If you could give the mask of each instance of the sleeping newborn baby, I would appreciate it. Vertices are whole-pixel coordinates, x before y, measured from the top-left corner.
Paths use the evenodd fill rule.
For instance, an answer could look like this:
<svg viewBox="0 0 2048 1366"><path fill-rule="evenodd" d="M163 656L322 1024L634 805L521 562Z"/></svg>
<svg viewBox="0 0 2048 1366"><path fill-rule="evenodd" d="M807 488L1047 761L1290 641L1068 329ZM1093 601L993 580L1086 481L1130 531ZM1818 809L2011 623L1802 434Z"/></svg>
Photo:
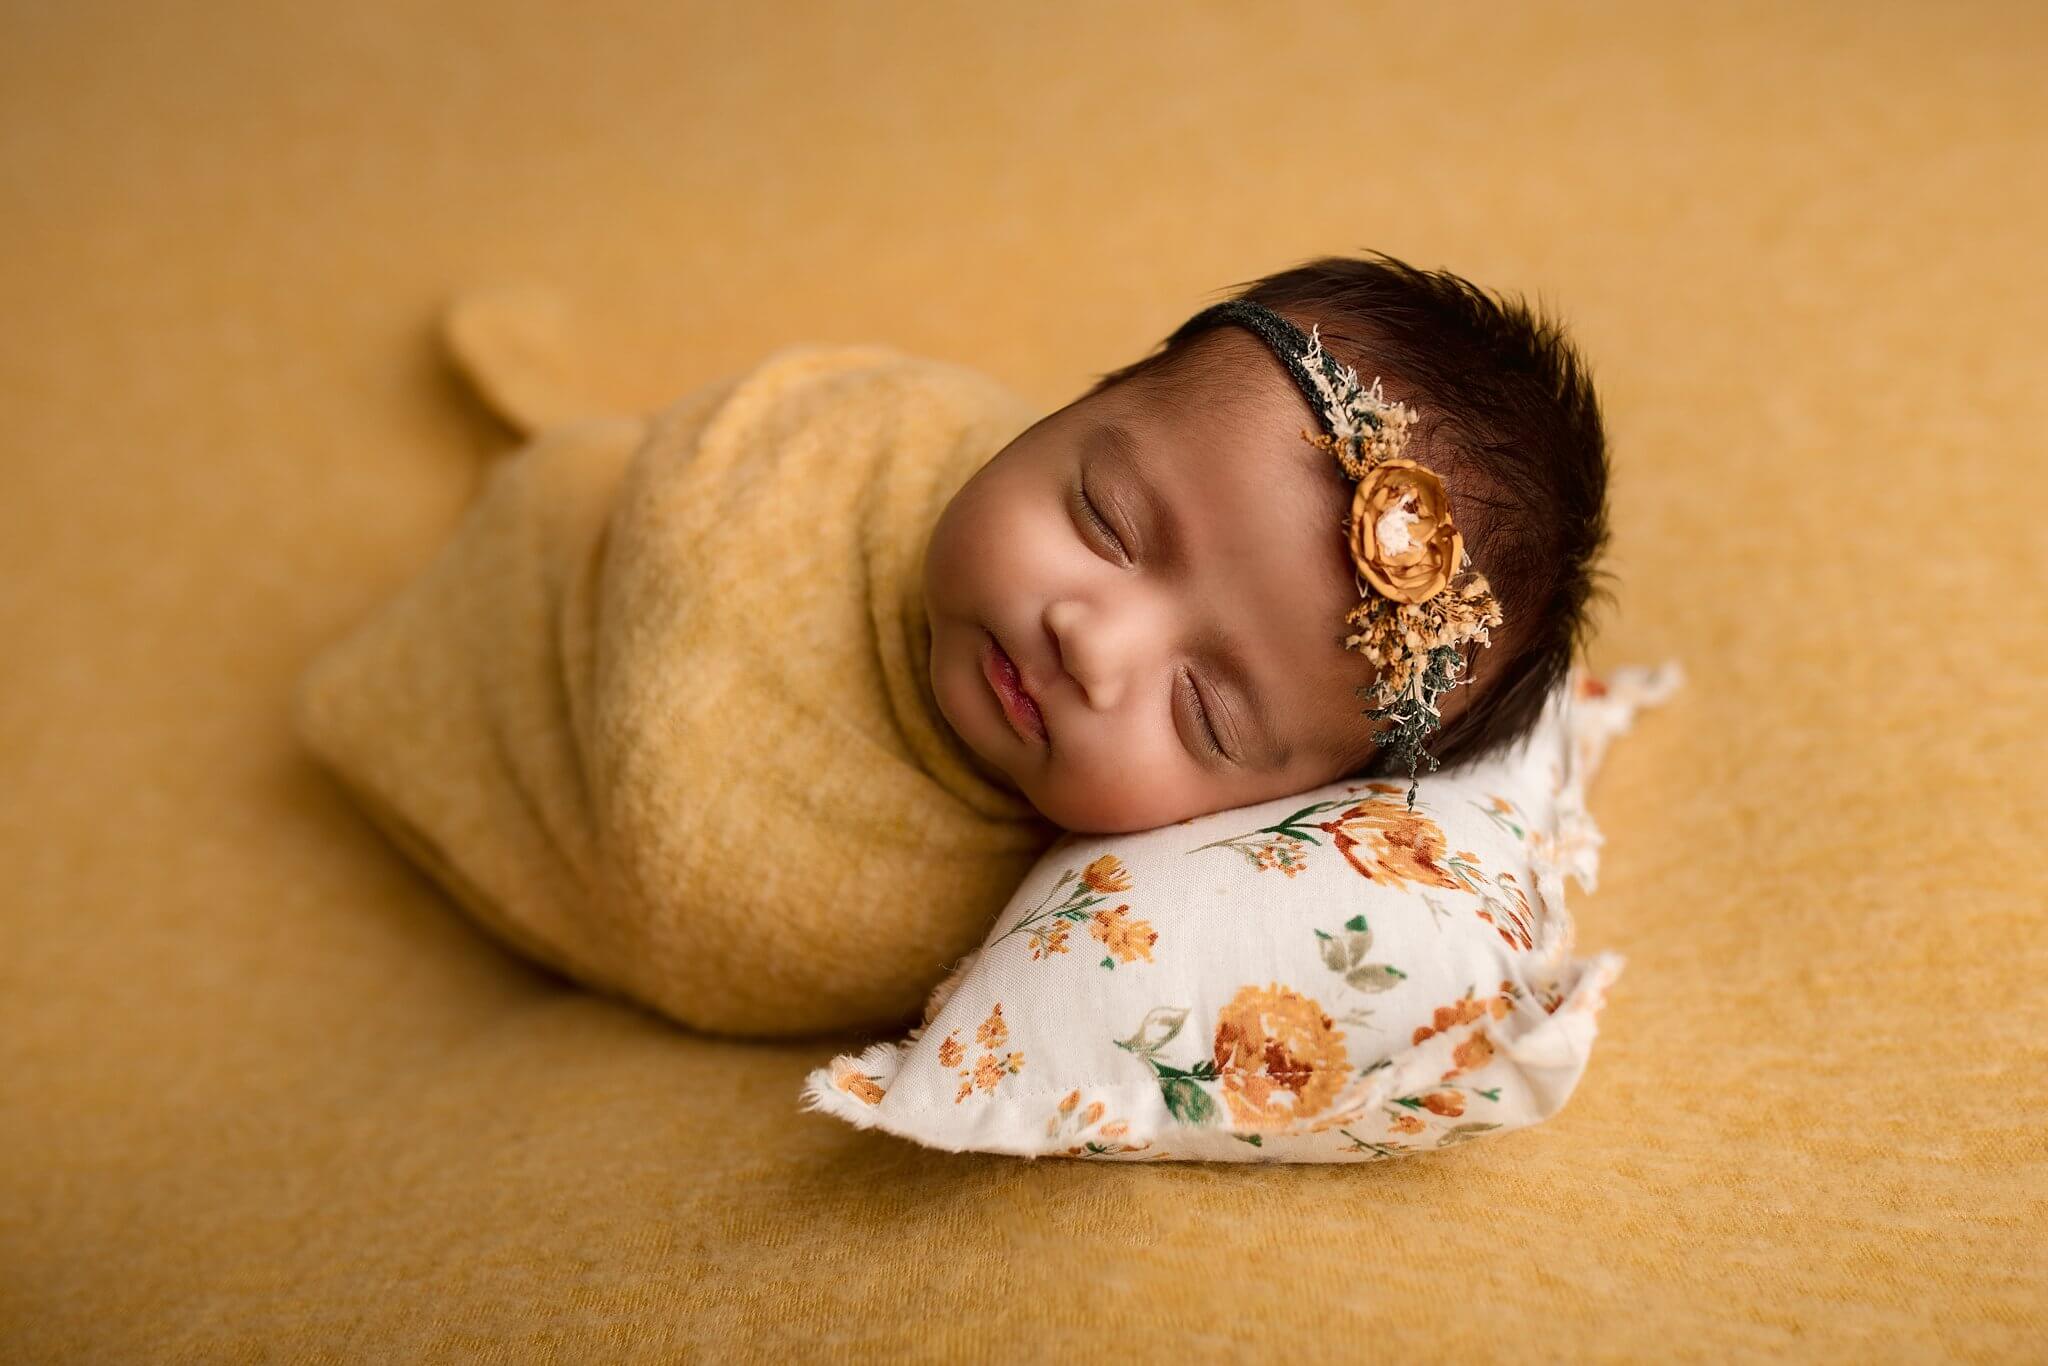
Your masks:
<svg viewBox="0 0 2048 1366"><path fill-rule="evenodd" d="M1212 325L1174 338L1159 355L1114 373L1006 446L950 501L933 534L925 571L934 688L943 713L990 773L1064 828L1101 831L1139 830L1314 788L1348 775L1388 771L1361 702L1378 670L1360 653L1343 649L1345 611L1360 600L1346 534L1354 488L1332 456L1301 438L1317 416L1267 342L1241 327ZM1562 334L1451 276L1384 262L1329 260L1267 278L1244 295L1350 352L1361 374L1381 377L1385 399L1414 406L1423 418L1403 454L1443 476L1471 559L1501 601L1506 624L1459 687L1446 693L1432 756L1442 764L1491 752L1524 735L1572 658L1604 529L1605 449L1596 401Z"/></svg>
<svg viewBox="0 0 2048 1366"><path fill-rule="evenodd" d="M495 469L446 547L385 606L315 660L293 697L294 727L384 832L507 945L573 979L707 1032L766 1037L899 1026L986 932L1027 870L1063 833L1141 830L1361 776L1480 757L1525 735L1579 644L1604 522L1605 445L1590 383L1559 329L1458 279L1386 259L1328 258L1270 276L1183 327L1159 349L1048 416L979 372L878 347L793 347L647 415L576 416L522 346L457 348L473 380L530 440ZM1275 325L1371 384L1385 496L1364 519L1353 515L1365 472L1328 431L1328 407ZM1406 616L1360 614L1368 601L1421 603Z"/></svg>

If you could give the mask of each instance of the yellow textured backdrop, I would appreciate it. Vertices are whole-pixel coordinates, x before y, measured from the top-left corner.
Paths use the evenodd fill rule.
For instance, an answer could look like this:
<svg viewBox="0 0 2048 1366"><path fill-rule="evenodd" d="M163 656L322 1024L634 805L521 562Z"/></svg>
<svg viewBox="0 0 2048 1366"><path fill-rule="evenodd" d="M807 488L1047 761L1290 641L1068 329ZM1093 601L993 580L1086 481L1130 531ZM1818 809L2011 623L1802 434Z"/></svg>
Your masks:
<svg viewBox="0 0 2048 1366"><path fill-rule="evenodd" d="M2048 873L2043 873L2048 455L2048 10L2039 5L1528 8L1316 5L27 4L0 4L0 1322L0 1357L34 1360L844 1356L1164 1359L1237 1350L1397 1358L2038 1360L2048 1353ZM800 1076L852 1041L754 1047L697 1039L539 976L471 930L288 741L283 701L304 661L426 562L505 440L433 350L435 311L464 287L530 279L568 289L592 384L653 404L795 340L879 341L984 367L1053 407L1228 286L1311 255L1371 246L1558 304L1597 363L1611 421L1620 602L1593 663L1685 661L1690 686L1616 745L1592 795L1609 839L1600 893L1577 899L1582 945L1627 953L1585 1085L1553 1123L1441 1155L1360 1169L1131 1168L936 1154L796 1110Z"/></svg>

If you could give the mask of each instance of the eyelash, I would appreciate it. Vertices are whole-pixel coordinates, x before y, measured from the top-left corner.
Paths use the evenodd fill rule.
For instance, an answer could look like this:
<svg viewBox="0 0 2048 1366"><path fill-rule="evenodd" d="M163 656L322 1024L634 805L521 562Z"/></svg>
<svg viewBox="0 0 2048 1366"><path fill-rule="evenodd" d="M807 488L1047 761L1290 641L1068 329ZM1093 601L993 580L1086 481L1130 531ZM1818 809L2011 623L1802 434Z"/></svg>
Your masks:
<svg viewBox="0 0 2048 1366"><path fill-rule="evenodd" d="M1191 675L1184 673L1203 732L1205 742L1214 757L1229 761L1230 757L1221 744L1208 710ZM1084 482L1079 487L1080 503L1088 518L1116 549L1117 553L1128 563L1131 557L1121 539L1099 510L1087 491Z"/></svg>
<svg viewBox="0 0 2048 1366"><path fill-rule="evenodd" d="M1098 509L1082 484L1081 489L1081 503L1088 517L1107 538L1116 549L1117 553L1128 563L1131 557L1128 550L1118 535Z"/></svg>
<svg viewBox="0 0 2048 1366"><path fill-rule="evenodd" d="M1220 744L1220 738L1215 731L1207 706L1202 700L1199 688L1194 683L1192 675L1184 673L1204 735L1205 741L1215 757L1228 760L1230 757Z"/></svg>

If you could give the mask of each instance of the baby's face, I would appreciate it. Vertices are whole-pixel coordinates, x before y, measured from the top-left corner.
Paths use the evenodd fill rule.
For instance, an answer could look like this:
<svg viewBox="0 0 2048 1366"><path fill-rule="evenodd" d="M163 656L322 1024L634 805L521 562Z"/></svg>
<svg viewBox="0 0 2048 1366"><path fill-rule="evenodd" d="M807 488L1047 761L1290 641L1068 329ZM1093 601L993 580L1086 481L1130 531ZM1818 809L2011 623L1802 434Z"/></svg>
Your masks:
<svg viewBox="0 0 2048 1366"><path fill-rule="evenodd" d="M925 595L932 633L931 680L943 715L992 776L1021 792L1048 820L1067 829L1109 833L1143 829L1314 788L1343 776L1373 724L1362 714L1375 667L1343 644L1345 612L1359 600L1343 535L1351 488L1332 458L1301 438L1318 420L1279 362L1256 337L1223 327L1199 343L1229 378L1228 398L1176 401L1139 382L1123 382L1050 415L1008 444L953 497L935 528L926 558Z"/></svg>

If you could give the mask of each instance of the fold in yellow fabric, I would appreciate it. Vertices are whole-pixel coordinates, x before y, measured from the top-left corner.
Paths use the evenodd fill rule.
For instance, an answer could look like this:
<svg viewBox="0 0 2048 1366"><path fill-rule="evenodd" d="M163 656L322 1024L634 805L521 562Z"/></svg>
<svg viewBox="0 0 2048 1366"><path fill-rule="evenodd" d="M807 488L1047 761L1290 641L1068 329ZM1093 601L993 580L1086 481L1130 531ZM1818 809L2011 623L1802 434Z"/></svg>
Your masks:
<svg viewBox="0 0 2048 1366"><path fill-rule="evenodd" d="M492 470L449 541L415 580L312 662L292 698L295 731L395 843L436 878L472 917L516 949L574 979L706 1032L762 1037L891 1026L911 1017L954 962L977 946L1025 872L1059 834L1016 793L990 783L940 714L930 688L921 577L927 537L951 494L1038 415L1025 400L975 370L876 346L793 346L646 416L584 416L545 426Z"/></svg>

